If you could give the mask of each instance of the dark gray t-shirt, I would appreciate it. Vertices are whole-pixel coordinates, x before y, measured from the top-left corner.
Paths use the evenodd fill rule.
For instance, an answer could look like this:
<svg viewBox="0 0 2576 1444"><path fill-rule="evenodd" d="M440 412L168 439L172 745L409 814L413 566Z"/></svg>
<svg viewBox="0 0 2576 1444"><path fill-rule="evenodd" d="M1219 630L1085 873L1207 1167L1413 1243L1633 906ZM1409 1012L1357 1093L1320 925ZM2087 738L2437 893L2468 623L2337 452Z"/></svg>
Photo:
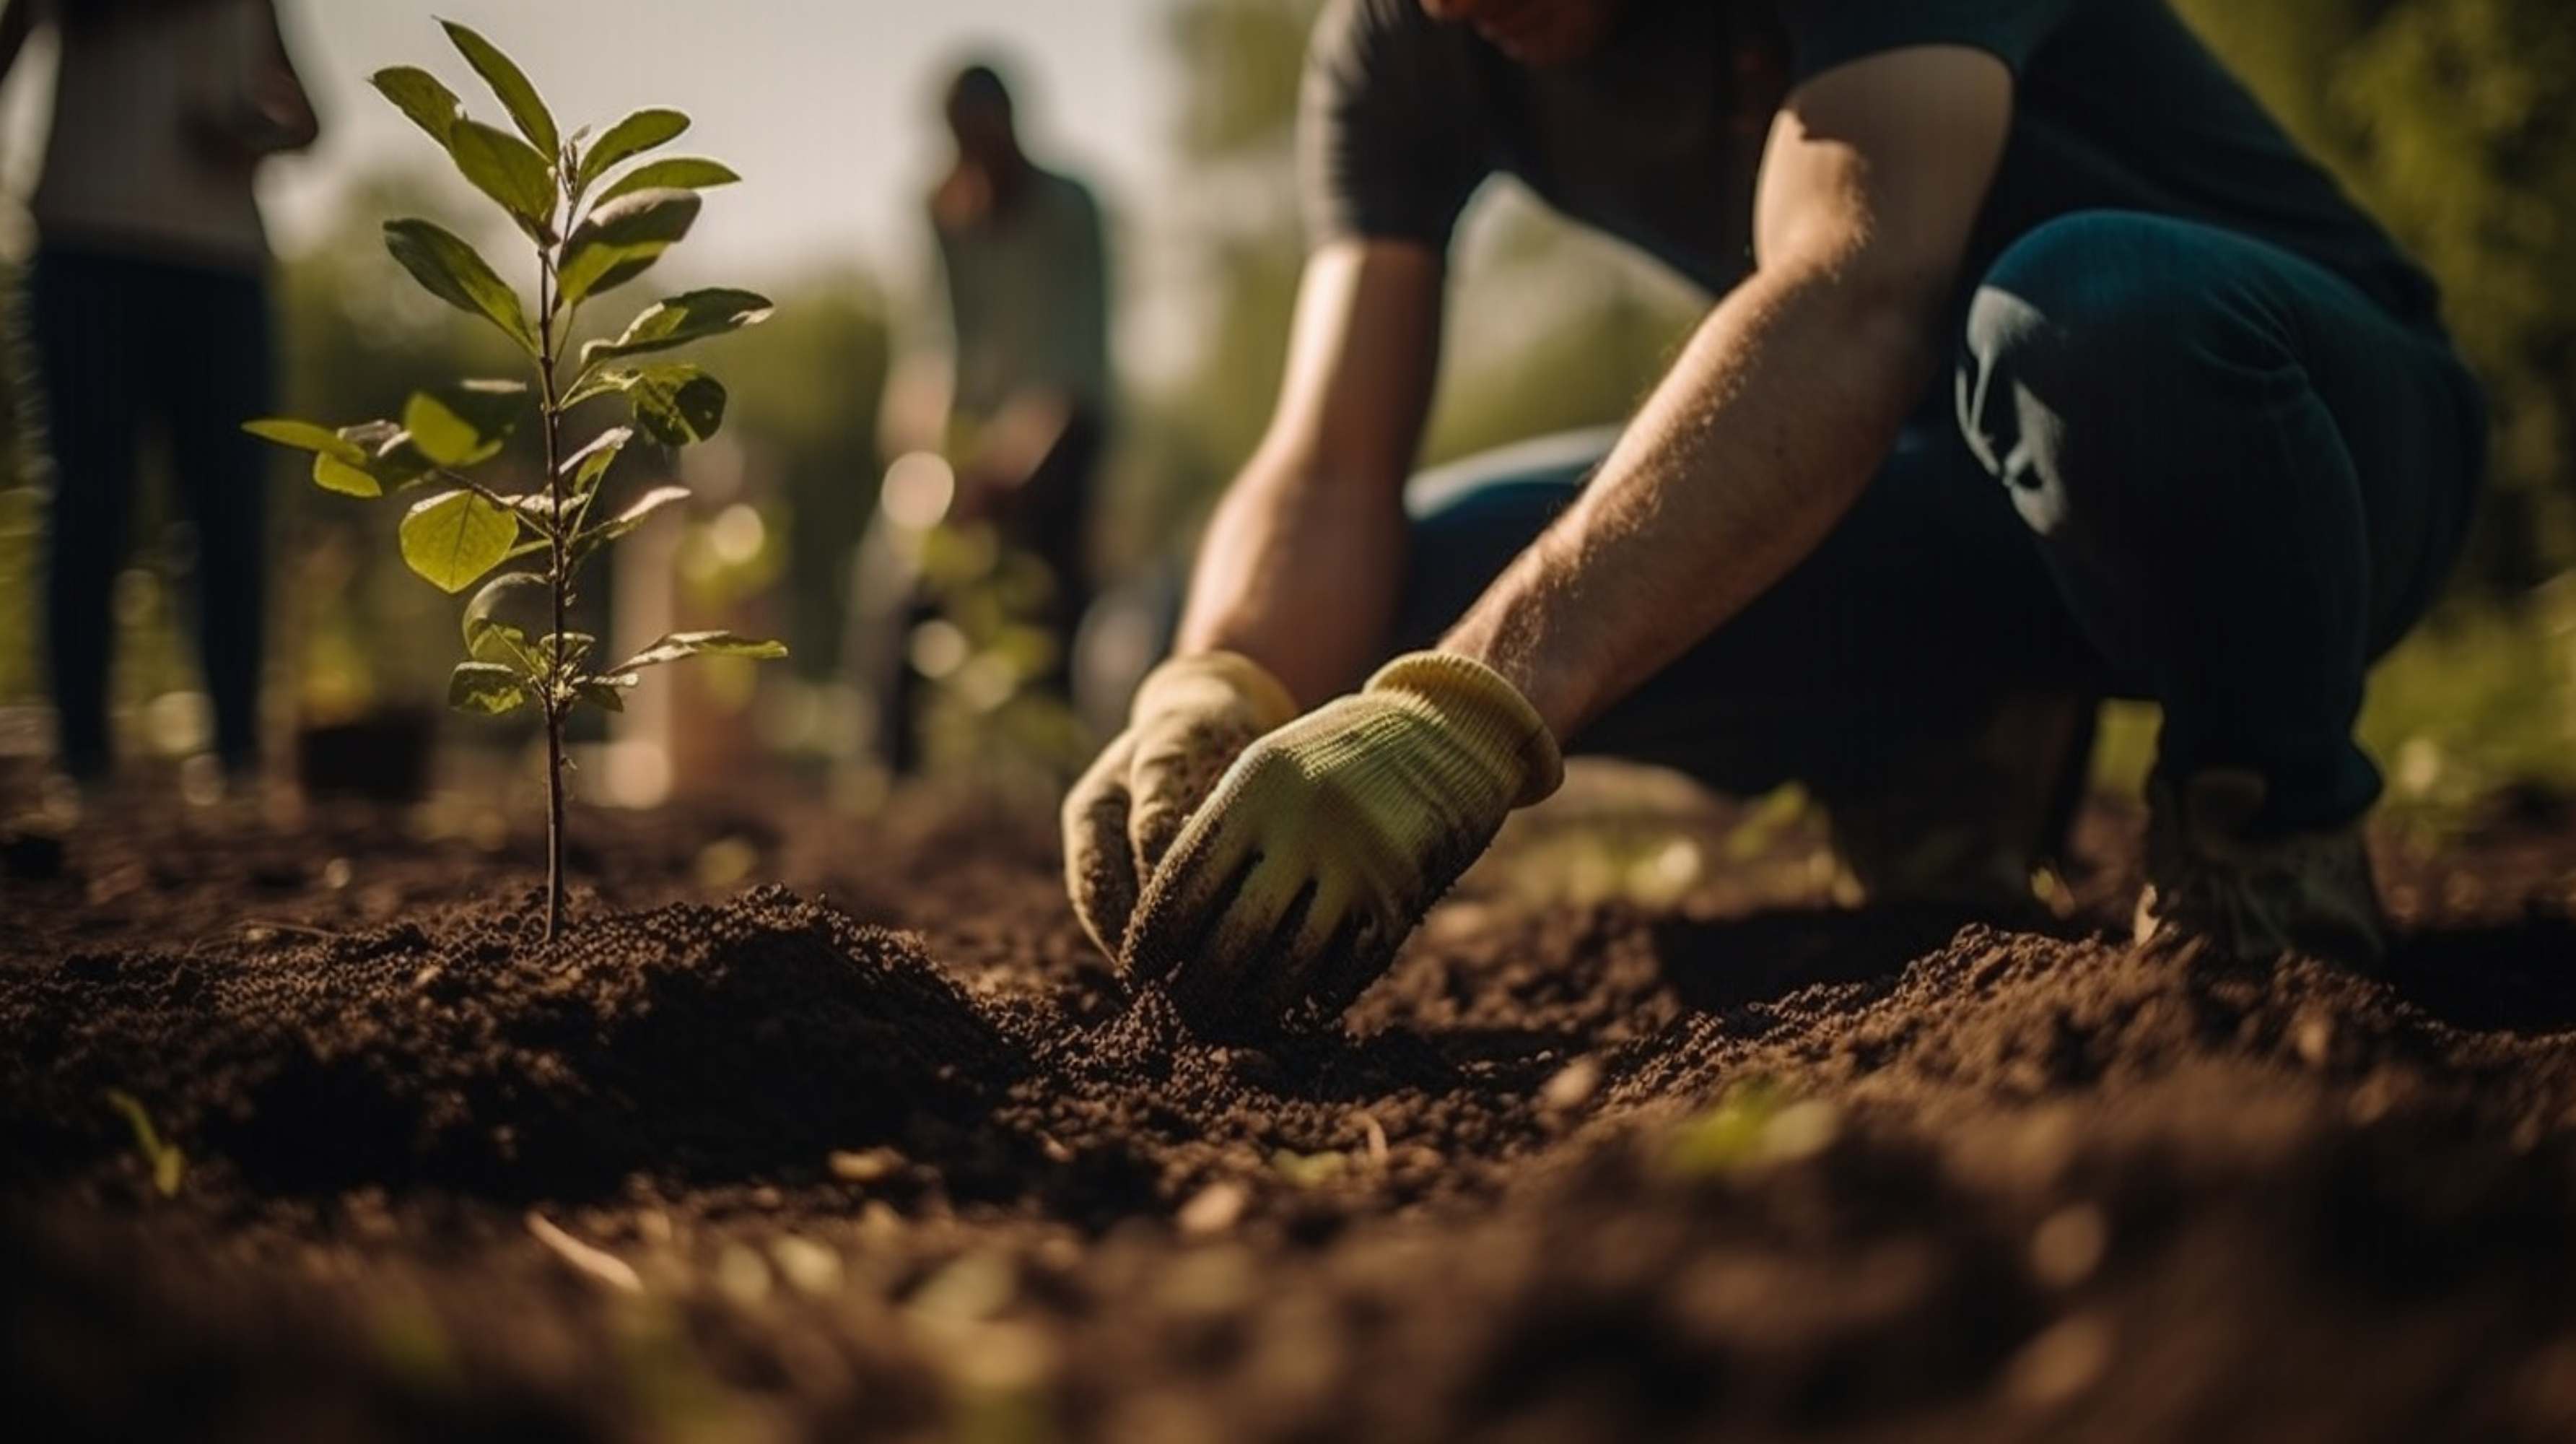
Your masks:
<svg viewBox="0 0 2576 1444"><path fill-rule="evenodd" d="M1330 0L1313 33L1301 102L1300 142L1305 211L1311 236L1410 239L1443 248L1466 200L1489 175L1511 174L1562 213L1629 241L1714 293L1728 289L1750 269L1750 215L1755 175L1773 109L1789 87L1850 60L1916 44L1966 45L1996 55L2017 77L2014 125L1962 269L1962 295L2011 241L2052 217L2092 208L2142 211L2216 224L2285 247L2349 278L2399 318L2430 324L2436 308L2434 284L2287 136L2161 0L1631 0L1603 48L1575 68L1538 72L1512 62L1466 27L1430 21L1417 0Z"/></svg>

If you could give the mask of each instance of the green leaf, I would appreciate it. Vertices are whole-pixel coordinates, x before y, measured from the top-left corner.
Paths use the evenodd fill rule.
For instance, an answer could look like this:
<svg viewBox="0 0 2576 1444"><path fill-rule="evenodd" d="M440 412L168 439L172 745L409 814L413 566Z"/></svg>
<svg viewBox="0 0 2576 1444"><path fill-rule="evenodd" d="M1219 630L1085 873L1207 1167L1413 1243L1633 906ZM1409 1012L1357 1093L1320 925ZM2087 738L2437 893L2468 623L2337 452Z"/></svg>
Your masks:
<svg viewBox="0 0 2576 1444"><path fill-rule="evenodd" d="M425 70L409 66L398 66L381 70L371 77L372 85L444 149L449 148L451 131L464 114L461 102L449 88Z"/></svg>
<svg viewBox="0 0 2576 1444"><path fill-rule="evenodd" d="M592 368L581 373L574 385L559 398L559 407L566 410L591 400L621 392L633 377L632 369L606 369Z"/></svg>
<svg viewBox="0 0 2576 1444"><path fill-rule="evenodd" d="M451 673L447 703L453 710L492 716L501 716L528 704L534 696L526 681L510 667L479 661L458 663Z"/></svg>
<svg viewBox="0 0 2576 1444"><path fill-rule="evenodd" d="M586 493L593 489L622 452L634 433L631 427L620 426L605 429L561 463L559 470L575 493Z"/></svg>
<svg viewBox="0 0 2576 1444"><path fill-rule="evenodd" d="M363 454L359 447L336 431L318 424L290 418L261 418L244 423L243 429L253 435L278 444L306 451L343 455L352 461Z"/></svg>
<svg viewBox="0 0 2576 1444"><path fill-rule="evenodd" d="M450 468L473 466L498 454L527 409L527 388L524 383L504 380L470 380L413 394L406 403L402 422L414 446L433 463Z"/></svg>
<svg viewBox="0 0 2576 1444"><path fill-rule="evenodd" d="M408 435L389 423L373 422L334 430L294 419L268 418L245 423L244 430L274 443L313 453L312 477L323 489L360 497L379 497L388 486L404 485L424 471L428 463L408 446Z"/></svg>
<svg viewBox="0 0 2576 1444"><path fill-rule="evenodd" d="M1306 1189L1321 1187L1344 1175L1349 1169L1350 1155L1336 1151L1304 1154L1285 1148L1275 1149L1270 1159L1271 1167L1294 1186Z"/></svg>
<svg viewBox="0 0 2576 1444"><path fill-rule="evenodd" d="M764 660L783 658L788 655L786 646L779 641L747 638L728 631L701 631L668 634L610 670L616 673L634 672L646 667L693 656L733 656Z"/></svg>
<svg viewBox="0 0 2576 1444"><path fill-rule="evenodd" d="M729 167L711 159L696 157L672 157L644 163L611 183L598 199L603 203L642 190L664 188L699 190L738 182L741 177Z"/></svg>
<svg viewBox="0 0 2576 1444"><path fill-rule="evenodd" d="M297 420L289 415L264 415L260 420L245 420L241 428L264 441L276 441L277 446L294 446L295 451L331 451L358 457L358 444L324 425L307 420Z"/></svg>
<svg viewBox="0 0 2576 1444"><path fill-rule="evenodd" d="M549 522L556 514L556 501L552 494L543 490L535 490L509 498L512 509L521 515L539 523Z"/></svg>
<svg viewBox="0 0 2576 1444"><path fill-rule="evenodd" d="M408 218L386 222L384 232L388 250L426 290L457 308L489 319L532 357L539 354L538 340L516 294L469 244L430 221Z"/></svg>
<svg viewBox="0 0 2576 1444"><path fill-rule="evenodd" d="M626 391L639 425L666 445L679 446L703 441L717 433L725 413L728 396L723 386L711 376L692 365L670 365L643 368L636 383Z"/></svg>
<svg viewBox="0 0 2576 1444"><path fill-rule="evenodd" d="M524 137L542 154L551 157L560 154L561 140L554 120L524 72L499 49L472 29L452 21L440 22L453 43L499 99Z"/></svg>
<svg viewBox="0 0 2576 1444"><path fill-rule="evenodd" d="M581 158L576 175L576 190L584 192L612 167L629 158L669 142L687 130L692 122L685 113L665 108L647 108L630 114L608 129Z"/></svg>
<svg viewBox="0 0 2576 1444"><path fill-rule="evenodd" d="M457 123L450 136L450 151L458 169L475 187L497 203L531 234L543 236L552 232L556 195L553 169L546 157L520 137L468 118Z"/></svg>
<svg viewBox="0 0 2576 1444"><path fill-rule="evenodd" d="M593 340L582 349L583 364L669 349L757 324L772 314L772 302L757 293L731 288L707 288L664 299L638 314L615 340Z"/></svg>
<svg viewBox="0 0 2576 1444"><path fill-rule="evenodd" d="M566 406L604 394L621 393L627 397L636 422L659 442L677 447L705 440L720 428L728 398L722 384L693 363L665 363L631 368L610 368L590 373L565 399Z"/></svg>
<svg viewBox="0 0 2576 1444"><path fill-rule="evenodd" d="M551 666L577 667L597 646L598 638L594 635L581 632L566 632L558 634L548 634L539 638L536 644L538 652Z"/></svg>
<svg viewBox="0 0 2576 1444"><path fill-rule="evenodd" d="M524 676L540 670L528 642L529 626L511 617L535 618L549 615L552 591L543 575L515 571L492 579L470 600L460 623L468 653L474 660L513 667Z"/></svg>
<svg viewBox="0 0 2576 1444"><path fill-rule="evenodd" d="M659 188L636 191L597 205L568 236L557 277L559 295L567 306L611 289L641 274L689 231L702 204L696 192L677 188Z"/></svg>
<svg viewBox="0 0 2576 1444"><path fill-rule="evenodd" d="M311 473L312 479L320 488L337 493L364 498L381 497L384 493L383 485L365 470L328 454L316 454Z"/></svg>
<svg viewBox="0 0 2576 1444"><path fill-rule="evenodd" d="M392 421L376 420L341 428L340 435L361 449L360 469L381 488L390 490L412 485L435 469L435 464L414 445L409 432Z"/></svg>
<svg viewBox="0 0 2576 1444"><path fill-rule="evenodd" d="M633 530L645 521L665 508L686 500L691 494L688 488L676 485L654 488L600 527L603 532L613 529L617 536Z"/></svg>
<svg viewBox="0 0 2576 1444"><path fill-rule="evenodd" d="M529 653L526 633L523 629L504 623L486 622L466 628L470 639L469 656L475 660L505 667L523 676L536 673L539 669L533 656Z"/></svg>
<svg viewBox="0 0 2576 1444"><path fill-rule="evenodd" d="M108 1103L125 1121L134 1139L137 1151L150 1167L155 1189L164 1198L175 1197L183 1184L186 1170L186 1158L183 1150L162 1140L145 1107L135 1096L121 1089L110 1088L106 1094Z"/></svg>
<svg viewBox="0 0 2576 1444"><path fill-rule="evenodd" d="M574 684L576 694L582 699L609 712L623 713L625 709L623 691L636 685L638 679L631 675L580 678Z"/></svg>
<svg viewBox="0 0 2576 1444"><path fill-rule="evenodd" d="M470 490L454 490L424 500L411 508L399 526L400 547L405 561L415 573L453 595L504 562L518 537L520 523L513 512Z"/></svg>
<svg viewBox="0 0 2576 1444"><path fill-rule="evenodd" d="M383 487L366 469L371 459L366 448L339 431L308 422L286 418L264 418L245 423L244 431L274 443L313 453L312 476L316 484L333 492L362 497L381 496Z"/></svg>
<svg viewBox="0 0 2576 1444"><path fill-rule="evenodd" d="M575 542L575 554L577 559L634 531L665 508L687 499L691 494L688 488L674 485L654 488L617 515L581 535Z"/></svg>
<svg viewBox="0 0 2576 1444"><path fill-rule="evenodd" d="M1672 1136L1667 1163L1684 1176L1714 1177L1809 1156L1830 1145L1842 1126L1838 1112L1823 1100L1794 1098L1769 1078L1755 1077L1730 1086L1715 1108L1683 1124Z"/></svg>

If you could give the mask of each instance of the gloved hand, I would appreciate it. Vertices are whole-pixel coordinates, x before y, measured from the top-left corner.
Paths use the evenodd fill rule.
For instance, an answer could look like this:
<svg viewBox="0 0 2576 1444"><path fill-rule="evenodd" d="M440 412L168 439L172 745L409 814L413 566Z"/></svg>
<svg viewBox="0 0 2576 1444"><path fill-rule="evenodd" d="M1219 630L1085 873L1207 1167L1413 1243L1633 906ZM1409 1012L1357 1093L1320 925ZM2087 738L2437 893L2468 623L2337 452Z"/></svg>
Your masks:
<svg viewBox="0 0 2576 1444"><path fill-rule="evenodd" d="M1296 715L1296 705L1284 686L1257 664L1239 654L1219 651L1169 659L1147 675L1131 703L1129 727L1108 745L1067 794L1061 813L1068 894L1086 930L1106 955L1117 957L1143 883L1220 776L1250 742Z"/></svg>
<svg viewBox="0 0 2576 1444"><path fill-rule="evenodd" d="M1388 662L1358 694L1345 696L1259 739L1231 767L1148 880L1120 959L1132 980L1163 983L1194 1026L1220 1035L1275 1028L1302 999L1336 1014L1387 968L1404 937L1492 839L1509 810L1552 794L1563 776L1558 746L1527 699L1484 665L1455 654L1419 651Z"/></svg>

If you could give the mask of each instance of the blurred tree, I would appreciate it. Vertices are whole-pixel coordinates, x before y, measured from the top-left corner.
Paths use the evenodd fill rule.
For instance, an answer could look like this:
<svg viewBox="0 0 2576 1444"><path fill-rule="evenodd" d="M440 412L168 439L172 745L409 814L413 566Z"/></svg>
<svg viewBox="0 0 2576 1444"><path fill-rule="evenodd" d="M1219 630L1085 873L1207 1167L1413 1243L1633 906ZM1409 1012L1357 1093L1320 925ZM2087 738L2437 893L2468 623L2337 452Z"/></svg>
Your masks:
<svg viewBox="0 0 2576 1444"><path fill-rule="evenodd" d="M832 680L843 661L842 633L850 605L851 561L879 488L878 410L891 363L884 301L874 281L854 271L813 277L773 291L779 311L758 333L729 339L709 355L720 364L734 397L726 428L754 456L786 541L781 629L795 674L812 683Z"/></svg>
<svg viewBox="0 0 2576 1444"><path fill-rule="evenodd" d="M1184 363L1167 369L1176 381L1131 397L1126 405L1125 476L1113 474L1113 532L1145 531L1144 551L1189 526L1257 441L1266 423L1280 372L1302 249L1297 218L1293 143L1296 94L1305 39L1319 0L1177 0L1166 32L1180 84L1173 141L1181 181L1169 190L1166 220L1178 255L1160 272L1183 289L1190 333Z"/></svg>
<svg viewBox="0 0 2576 1444"><path fill-rule="evenodd" d="M2567 75L2576 72L2576 29L2563 0L2277 0L2251 7L2218 0L2178 0L2178 7L2244 74L2260 95L2439 276L2454 332L2489 386L2496 413L2495 489L2465 579L2489 592L2518 593L2552 572L2576 567L2576 285L2564 258L2576 245L2576 111L2562 102Z"/></svg>

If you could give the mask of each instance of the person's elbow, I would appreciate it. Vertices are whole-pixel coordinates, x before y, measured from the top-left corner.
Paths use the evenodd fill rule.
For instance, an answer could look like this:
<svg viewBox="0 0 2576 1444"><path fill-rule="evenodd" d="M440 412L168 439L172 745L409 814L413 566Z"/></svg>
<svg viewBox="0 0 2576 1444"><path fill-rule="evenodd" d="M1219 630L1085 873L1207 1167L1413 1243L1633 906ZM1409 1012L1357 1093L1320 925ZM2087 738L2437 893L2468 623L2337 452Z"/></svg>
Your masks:
<svg viewBox="0 0 2576 1444"><path fill-rule="evenodd" d="M1811 315L1831 329L1856 358L1876 358L1912 371L1936 364L1949 351L1943 333L1956 283L1956 261L1952 256L1881 245L1855 247L1843 252L1784 258L1764 267L1772 284L1800 294Z"/></svg>

